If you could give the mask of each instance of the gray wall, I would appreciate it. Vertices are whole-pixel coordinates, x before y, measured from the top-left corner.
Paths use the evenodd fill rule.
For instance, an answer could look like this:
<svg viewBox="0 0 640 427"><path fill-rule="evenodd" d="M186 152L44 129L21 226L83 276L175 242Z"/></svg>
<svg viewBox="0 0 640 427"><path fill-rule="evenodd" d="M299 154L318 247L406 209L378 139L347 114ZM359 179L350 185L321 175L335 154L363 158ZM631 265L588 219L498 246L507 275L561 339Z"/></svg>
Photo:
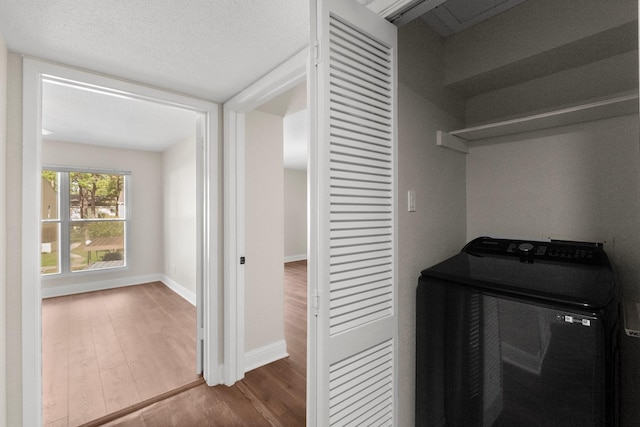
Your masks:
<svg viewBox="0 0 640 427"><path fill-rule="evenodd" d="M284 299L283 288L284 274L283 255L284 251L283 194L283 167L282 118L255 110L246 115L246 133L245 162L246 173L245 192L246 215L245 220L246 263L245 268L245 351L250 352L284 340L283 303Z"/></svg>
<svg viewBox="0 0 640 427"><path fill-rule="evenodd" d="M0 33L0 183L0 226L0 254L6 253L6 190L5 186L6 178L6 167L7 123L7 68L8 52L2 35ZM0 424L3 424L7 418L7 393L6 370L7 366L6 362L7 358L6 351L6 332L7 319L3 317L0 321L2 325L0 328ZM2 290L6 289L6 257L3 255L0 258L0 290ZM0 291L0 310L1 316L6 316L6 292Z"/></svg>
<svg viewBox="0 0 640 427"><path fill-rule="evenodd" d="M306 259L307 253L307 171L303 170L291 169L285 168L283 177L284 189L284 261Z"/></svg>
<svg viewBox="0 0 640 427"><path fill-rule="evenodd" d="M163 230L161 234L163 241L163 255L164 265L160 268L168 278L195 295L196 291L197 269L197 245L196 226L197 214L196 205L197 201L196 188L196 145L195 138L187 138L162 153L162 189L163 193L162 204Z"/></svg>
<svg viewBox="0 0 640 427"><path fill-rule="evenodd" d="M398 272L399 355L399 405L398 410L400 426L414 426L415 385L415 301L417 283L420 271L458 252L466 240L466 224L465 155L438 147L435 140L436 130L461 127L461 121L447 111L455 111L458 100L446 98L447 92L441 86L441 75L437 75L431 80L432 74L441 60L443 41L418 21L399 30L399 77L400 81L398 97ZM416 212L407 212L407 193L410 189L416 191ZM416 45L411 41L420 36L426 43ZM437 94L437 103L428 99L430 94ZM425 49L416 58L417 50L421 50L421 45ZM425 79L432 83L424 84Z"/></svg>

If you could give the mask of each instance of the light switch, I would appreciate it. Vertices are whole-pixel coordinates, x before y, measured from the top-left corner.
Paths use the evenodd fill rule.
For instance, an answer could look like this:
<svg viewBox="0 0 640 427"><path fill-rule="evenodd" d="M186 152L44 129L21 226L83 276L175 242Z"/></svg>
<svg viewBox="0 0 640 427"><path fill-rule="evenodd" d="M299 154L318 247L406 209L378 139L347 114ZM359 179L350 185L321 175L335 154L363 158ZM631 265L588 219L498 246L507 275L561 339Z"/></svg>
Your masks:
<svg viewBox="0 0 640 427"><path fill-rule="evenodd" d="M416 200L415 191L413 190L409 190L408 193L408 211L411 212L415 212L416 210Z"/></svg>

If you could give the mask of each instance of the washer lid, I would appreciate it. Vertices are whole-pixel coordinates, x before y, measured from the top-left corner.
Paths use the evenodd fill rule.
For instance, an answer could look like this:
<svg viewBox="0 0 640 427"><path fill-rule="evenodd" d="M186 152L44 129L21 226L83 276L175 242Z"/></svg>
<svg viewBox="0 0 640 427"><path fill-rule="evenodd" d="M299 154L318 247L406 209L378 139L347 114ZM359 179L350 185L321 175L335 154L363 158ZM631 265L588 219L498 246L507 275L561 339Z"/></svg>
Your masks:
<svg viewBox="0 0 640 427"><path fill-rule="evenodd" d="M617 287L614 275L604 251L600 248L597 262L577 262L573 259L550 260L542 258L530 258L517 255L505 255L501 253L486 254L467 250L471 242L461 253L422 272L423 277L431 277L507 295L538 299L553 303L558 303L588 309L596 309L603 308L616 297ZM535 250L536 244L541 242L533 242L534 248L526 251ZM521 240L510 242L521 244Z"/></svg>
<svg viewBox="0 0 640 427"><path fill-rule="evenodd" d="M610 266L609 262L601 243L566 241L553 240L549 242L503 239L496 239L488 237L480 237L470 242L463 248L463 252L483 256L495 256L516 257L522 261L532 263L542 261L565 263L575 263L596 266Z"/></svg>

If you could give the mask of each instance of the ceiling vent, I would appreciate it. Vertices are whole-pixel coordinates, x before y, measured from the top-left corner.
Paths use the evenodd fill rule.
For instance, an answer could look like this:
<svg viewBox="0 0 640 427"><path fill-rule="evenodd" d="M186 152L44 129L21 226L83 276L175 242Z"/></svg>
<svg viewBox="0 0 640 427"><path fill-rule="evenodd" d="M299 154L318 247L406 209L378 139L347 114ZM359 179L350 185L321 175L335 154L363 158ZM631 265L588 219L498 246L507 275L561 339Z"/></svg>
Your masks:
<svg viewBox="0 0 640 427"><path fill-rule="evenodd" d="M442 36L446 37L462 31L509 9L522 3L527 0L448 0L422 15L421 18L429 24L429 26Z"/></svg>
<svg viewBox="0 0 640 427"><path fill-rule="evenodd" d="M358 0L363 4L386 17L391 22L399 27L410 22L419 17L426 21L431 27L443 37L447 37L479 23L524 2L524 0L391 0ZM386 3L393 3L393 8Z"/></svg>

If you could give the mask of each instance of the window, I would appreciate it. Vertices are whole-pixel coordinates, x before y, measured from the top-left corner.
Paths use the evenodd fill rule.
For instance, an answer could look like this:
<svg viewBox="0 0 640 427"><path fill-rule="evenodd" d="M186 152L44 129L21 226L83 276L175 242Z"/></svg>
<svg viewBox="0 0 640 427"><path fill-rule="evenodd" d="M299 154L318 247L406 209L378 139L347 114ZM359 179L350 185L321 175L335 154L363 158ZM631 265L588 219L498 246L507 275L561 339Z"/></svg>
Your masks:
<svg viewBox="0 0 640 427"><path fill-rule="evenodd" d="M128 174L123 172L74 170L49 168L42 171L41 266L42 275L66 274L83 271L126 267L126 239L128 224L126 189L128 182Z"/></svg>

